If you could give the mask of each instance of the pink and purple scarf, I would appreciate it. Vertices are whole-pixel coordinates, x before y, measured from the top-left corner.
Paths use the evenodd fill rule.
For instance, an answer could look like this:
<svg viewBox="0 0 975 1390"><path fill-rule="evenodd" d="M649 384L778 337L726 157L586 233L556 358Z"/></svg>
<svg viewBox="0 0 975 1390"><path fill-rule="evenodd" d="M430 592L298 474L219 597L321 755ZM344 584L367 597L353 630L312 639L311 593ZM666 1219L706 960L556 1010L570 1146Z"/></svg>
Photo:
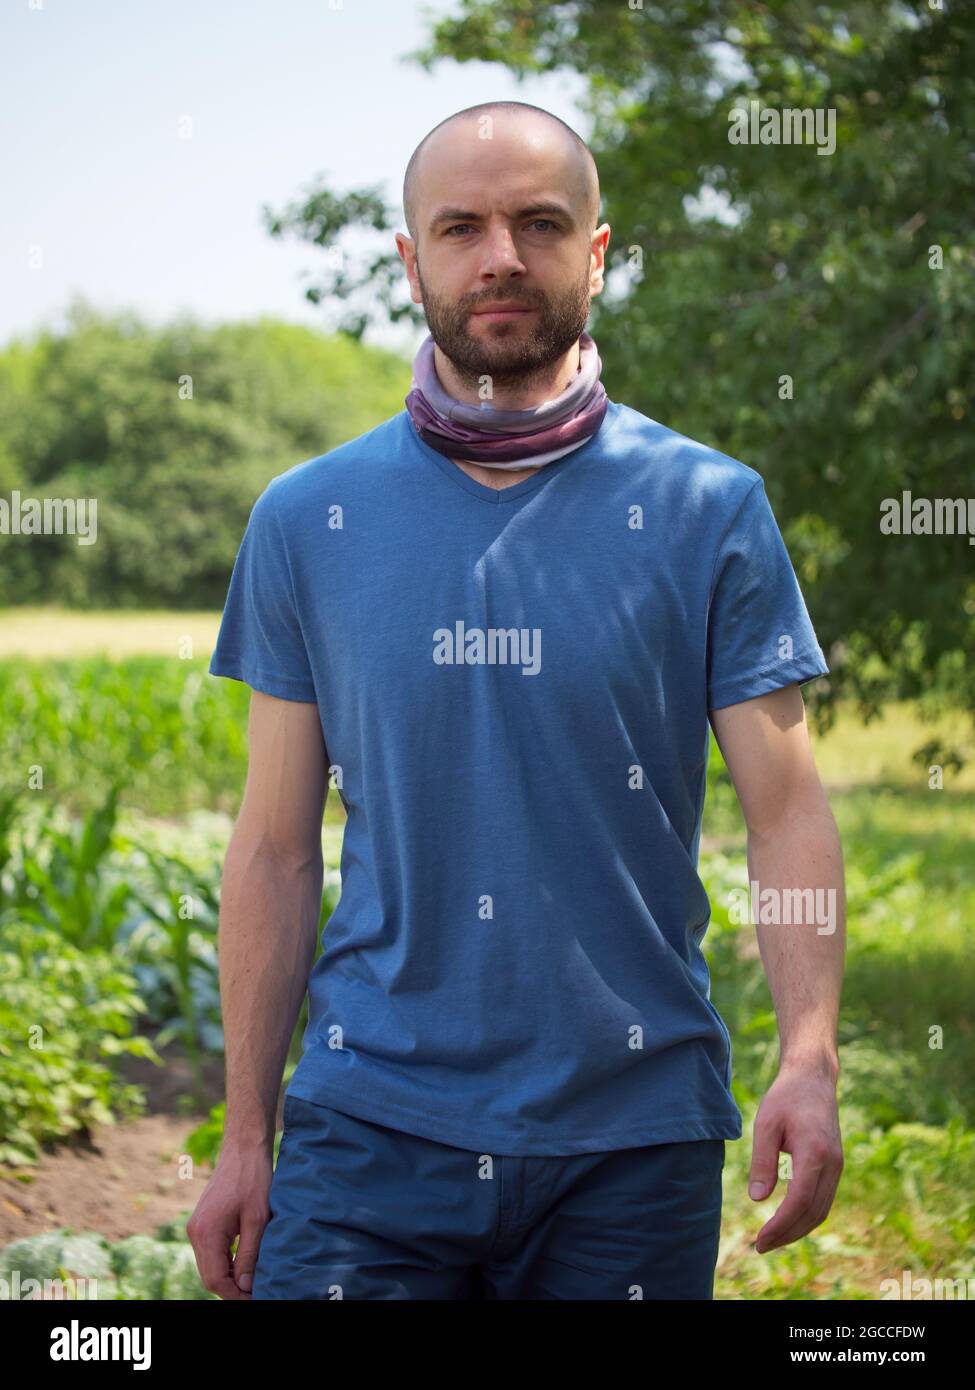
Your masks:
<svg viewBox="0 0 975 1390"><path fill-rule="evenodd" d="M580 338L580 367L574 379L555 399L525 410L496 409L488 401L475 405L456 400L445 391L435 370L434 341L429 334L421 344L414 362L412 386L405 403L417 433L430 447L449 457L472 461L487 467L512 470L546 464L580 446L600 428L609 399L600 379L602 366L594 340L584 331Z"/></svg>

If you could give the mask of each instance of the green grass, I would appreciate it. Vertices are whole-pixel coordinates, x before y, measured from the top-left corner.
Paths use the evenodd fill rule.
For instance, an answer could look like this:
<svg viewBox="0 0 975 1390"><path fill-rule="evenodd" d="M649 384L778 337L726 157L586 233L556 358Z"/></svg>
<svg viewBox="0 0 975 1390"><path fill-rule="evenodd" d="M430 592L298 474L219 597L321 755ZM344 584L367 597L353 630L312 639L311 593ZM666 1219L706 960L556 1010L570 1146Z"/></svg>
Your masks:
<svg viewBox="0 0 975 1390"><path fill-rule="evenodd" d="M973 1068L975 961L970 940L975 914L975 793L878 784L832 792L830 799L843 843L848 903L848 951L841 1010L840 1110L846 1169L828 1222L797 1244L760 1256L750 1246L786 1191L781 1181L771 1200L756 1205L746 1196L756 1104L774 1075L776 1050L771 998L760 963L747 948L754 940L754 928L726 928L716 919L705 941L712 963L713 997L733 1036L736 1091L745 1121L743 1140L727 1145L723 1231L716 1298L881 1298L883 1281L909 1269L915 1277L954 1278L975 1276L975 1072ZM726 803L710 808L712 833L722 849L701 854L701 871L714 903L722 901L728 884L745 883L745 836L739 813Z"/></svg>

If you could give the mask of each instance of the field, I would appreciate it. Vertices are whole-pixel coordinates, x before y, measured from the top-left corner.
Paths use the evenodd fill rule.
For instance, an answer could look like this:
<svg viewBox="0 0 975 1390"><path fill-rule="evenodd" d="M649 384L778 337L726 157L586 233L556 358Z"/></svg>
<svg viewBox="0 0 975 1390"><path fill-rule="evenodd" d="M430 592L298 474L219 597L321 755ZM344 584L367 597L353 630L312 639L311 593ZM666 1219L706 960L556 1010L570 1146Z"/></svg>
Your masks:
<svg viewBox="0 0 975 1390"><path fill-rule="evenodd" d="M181 1232L220 1140L221 1048L215 945L221 865L246 768L247 688L205 672L218 618L213 614L85 614L12 610L0 615L0 748L5 778L0 788L0 1159L0 1244L65 1227L103 1239L52 1239L49 1264L65 1269L93 1268L119 1297L200 1297ZM736 1095L746 1120L745 1138L727 1149L723 1235L715 1297L726 1299L878 1299L885 1279L975 1277L975 1074L971 1065L975 967L966 929L975 921L975 766L947 774L945 789L933 790L909 753L933 734L910 709L896 706L866 728L847 711L815 748L843 840L849 909L849 941L841 1025L841 1113L847 1165L831 1218L812 1235L786 1249L758 1257L749 1245L785 1188L757 1207L748 1198L749 1124L777 1063L775 1020L751 931L728 922L728 893L746 882L743 824L719 754L713 746L700 868L715 911L707 939L713 998L733 1036ZM343 808L331 795L322 833L328 875L322 922L337 898ZM136 1279L135 1236L156 1238L152 1295ZM24 1046L27 1023L44 1028L43 1048ZM188 895L195 908L188 921L178 907ZM933 725L964 733L959 720Z"/></svg>

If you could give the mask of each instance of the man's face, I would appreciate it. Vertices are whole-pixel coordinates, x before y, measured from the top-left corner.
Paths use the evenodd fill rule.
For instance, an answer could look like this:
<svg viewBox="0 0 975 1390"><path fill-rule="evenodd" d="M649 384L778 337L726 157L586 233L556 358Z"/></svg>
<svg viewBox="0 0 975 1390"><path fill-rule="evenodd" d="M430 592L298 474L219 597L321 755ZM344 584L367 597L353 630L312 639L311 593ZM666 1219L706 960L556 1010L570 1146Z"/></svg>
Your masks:
<svg viewBox="0 0 975 1390"><path fill-rule="evenodd" d="M586 328L592 293L601 290L604 239L587 225L584 175L577 158L547 122L509 123L495 118L492 140L479 139L477 123L457 122L439 131L424 151L417 211L417 244L399 235L396 239L409 273L415 302L422 303L431 336L462 377L475 387L485 374L498 387L522 385L565 355ZM520 313L492 316L485 312L498 303L517 304Z"/></svg>

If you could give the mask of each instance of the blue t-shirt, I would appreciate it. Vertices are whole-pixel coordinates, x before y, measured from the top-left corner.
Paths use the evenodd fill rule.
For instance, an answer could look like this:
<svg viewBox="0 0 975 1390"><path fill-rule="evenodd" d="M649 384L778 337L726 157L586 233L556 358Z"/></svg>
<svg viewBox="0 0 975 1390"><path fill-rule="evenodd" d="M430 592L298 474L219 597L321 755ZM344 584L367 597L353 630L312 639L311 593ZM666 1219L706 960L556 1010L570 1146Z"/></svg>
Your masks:
<svg viewBox="0 0 975 1390"><path fill-rule="evenodd" d="M331 774L348 814L341 859L341 892L309 983L309 1021L289 1093L390 1127L482 1153L563 1155L674 1141L741 1137L741 1115L731 1093L731 1038L712 1001L702 944L711 906L696 869L710 735L708 712L829 672L758 472L613 401L596 436L533 476L497 491L479 483L419 439L405 410L362 436L276 476L256 501L238 553L210 671L280 698L318 703Z"/></svg>

